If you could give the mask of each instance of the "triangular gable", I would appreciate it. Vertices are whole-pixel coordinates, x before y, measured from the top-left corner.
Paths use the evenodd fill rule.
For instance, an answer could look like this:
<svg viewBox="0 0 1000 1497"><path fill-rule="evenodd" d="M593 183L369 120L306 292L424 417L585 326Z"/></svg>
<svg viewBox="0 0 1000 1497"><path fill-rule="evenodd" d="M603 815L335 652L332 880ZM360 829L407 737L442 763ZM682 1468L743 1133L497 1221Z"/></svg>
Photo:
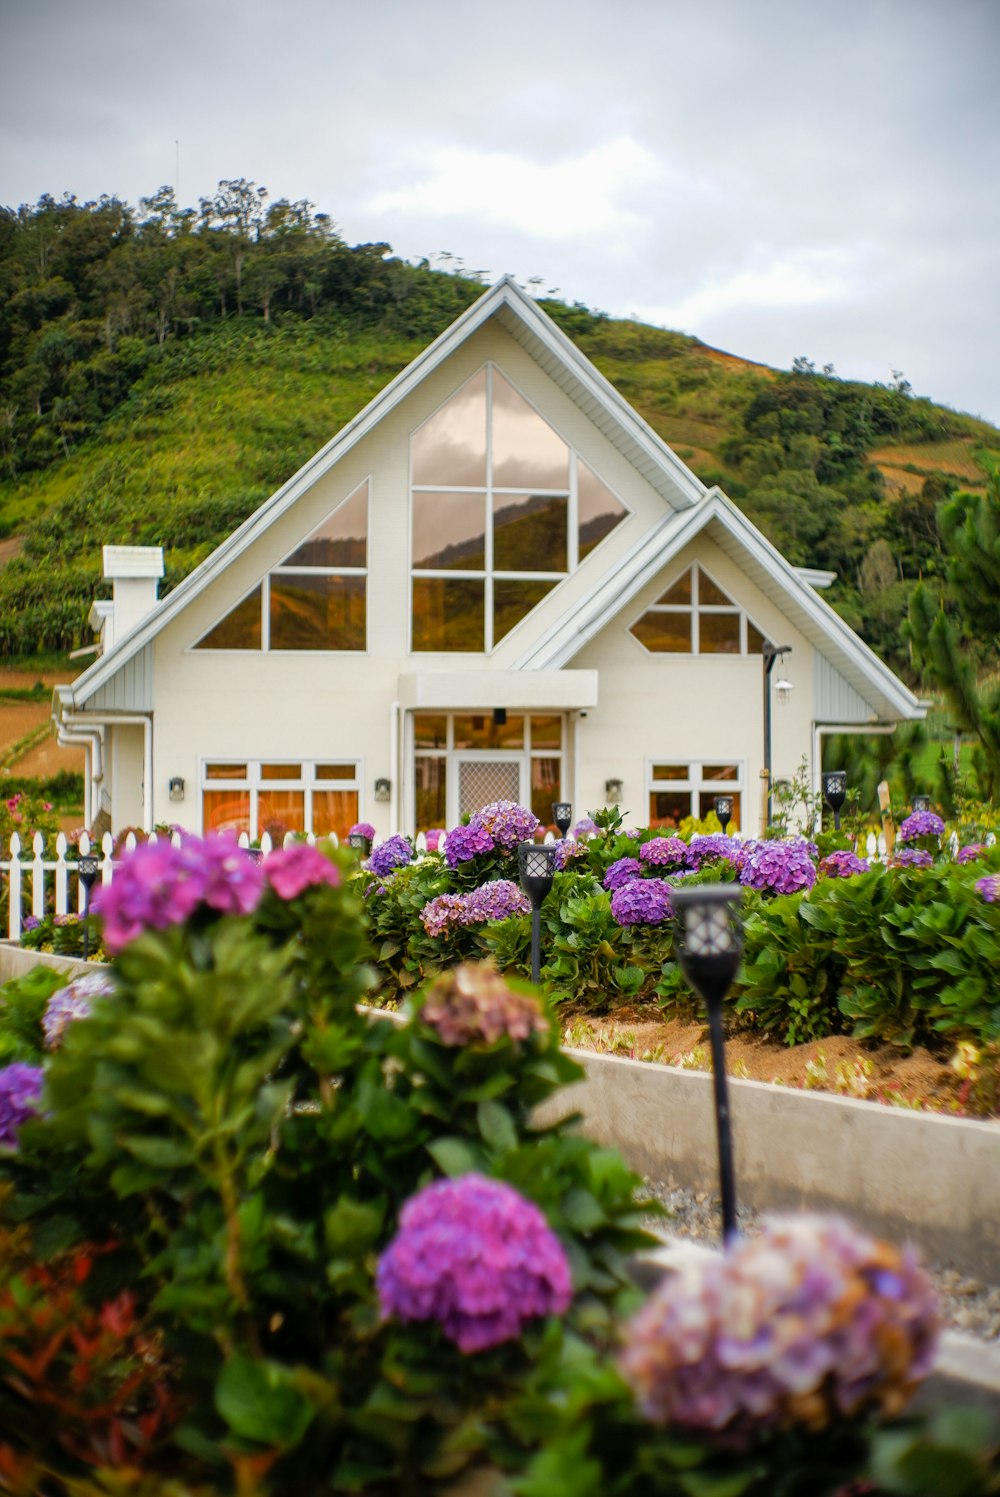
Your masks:
<svg viewBox="0 0 1000 1497"><path fill-rule="evenodd" d="M517 669L558 669L566 666L683 548L704 531L737 562L741 569L776 605L881 721L922 719L927 708L798 573L755 526L719 489L712 489L695 508L668 516L633 548L578 607L561 618L513 664Z"/></svg>
<svg viewBox="0 0 1000 1497"><path fill-rule="evenodd" d="M520 343L665 500L671 514L691 509L706 492L703 484L545 313L508 275L482 296L381 391L372 401L233 533L129 634L84 672L72 687L73 704L80 709L120 669L243 553L308 490L451 355L492 317Z"/></svg>

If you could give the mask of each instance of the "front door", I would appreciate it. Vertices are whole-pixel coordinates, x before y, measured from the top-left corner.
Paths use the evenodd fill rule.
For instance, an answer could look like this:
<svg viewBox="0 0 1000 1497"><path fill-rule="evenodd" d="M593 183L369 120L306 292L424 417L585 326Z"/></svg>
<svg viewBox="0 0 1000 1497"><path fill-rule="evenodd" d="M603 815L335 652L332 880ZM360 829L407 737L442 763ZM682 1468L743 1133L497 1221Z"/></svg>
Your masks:
<svg viewBox="0 0 1000 1497"><path fill-rule="evenodd" d="M525 754L467 750L454 752L452 757L455 773L450 777L453 795L457 798L449 824L456 824L485 805L500 800L508 800L523 803Z"/></svg>

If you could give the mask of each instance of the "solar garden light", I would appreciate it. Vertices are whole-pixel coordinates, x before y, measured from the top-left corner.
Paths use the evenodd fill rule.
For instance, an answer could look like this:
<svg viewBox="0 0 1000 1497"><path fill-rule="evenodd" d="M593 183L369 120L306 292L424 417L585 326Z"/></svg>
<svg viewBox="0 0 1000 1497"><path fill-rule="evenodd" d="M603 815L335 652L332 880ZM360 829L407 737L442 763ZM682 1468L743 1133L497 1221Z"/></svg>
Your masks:
<svg viewBox="0 0 1000 1497"><path fill-rule="evenodd" d="M833 812L835 830L840 830L840 811L846 799L847 787L847 779L845 771L831 771L823 774L822 781L824 799Z"/></svg>
<svg viewBox="0 0 1000 1497"><path fill-rule="evenodd" d="M564 840L572 821L572 804L565 802L552 803L551 807L553 819Z"/></svg>
<svg viewBox="0 0 1000 1497"><path fill-rule="evenodd" d="M734 798L730 795L719 795L714 798L714 808L716 816L724 831L733 818Z"/></svg>
<svg viewBox="0 0 1000 1497"><path fill-rule="evenodd" d="M926 812L931 810L932 806L932 797L927 794L915 794L912 799L912 810L915 812Z"/></svg>
<svg viewBox="0 0 1000 1497"><path fill-rule="evenodd" d="M79 882L83 889L83 959L87 961L89 954L89 927L88 923L91 891L98 877L99 869L99 861L96 856L89 854L81 854L78 858L77 872Z"/></svg>
<svg viewBox="0 0 1000 1497"><path fill-rule="evenodd" d="M736 1199L732 1139L725 1061L722 1003L739 969L743 946L742 926L738 912L743 890L738 886L727 884L672 889L671 897L680 929L675 939L679 963L689 982L704 1001L708 1012L712 1061L724 1246L730 1244L737 1234Z"/></svg>
<svg viewBox="0 0 1000 1497"><path fill-rule="evenodd" d="M540 979L540 940L541 926L540 913L542 904L552 887L556 868L556 849L554 845L537 845L525 842L518 846L518 867L520 884L531 905L532 911L531 964L532 981L537 984Z"/></svg>
<svg viewBox="0 0 1000 1497"><path fill-rule="evenodd" d="M370 839L362 833L356 832L351 832L347 837L348 845L357 851L362 859L366 859L370 855L371 846Z"/></svg>

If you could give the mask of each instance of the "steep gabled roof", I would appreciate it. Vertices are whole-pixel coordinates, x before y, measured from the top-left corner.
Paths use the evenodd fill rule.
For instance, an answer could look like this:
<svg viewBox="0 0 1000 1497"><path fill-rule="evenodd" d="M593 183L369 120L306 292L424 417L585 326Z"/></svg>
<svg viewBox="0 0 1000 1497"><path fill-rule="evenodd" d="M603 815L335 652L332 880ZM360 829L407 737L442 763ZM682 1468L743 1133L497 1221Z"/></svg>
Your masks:
<svg viewBox="0 0 1000 1497"><path fill-rule="evenodd" d="M916 720L925 716L926 707L861 639L735 505L716 487L692 508L666 516L602 580L599 586L574 610L564 615L515 662L515 669L552 669L566 666L687 544L704 531L735 560L746 576L763 592L882 721Z"/></svg>
<svg viewBox="0 0 1000 1497"><path fill-rule="evenodd" d="M98 692L172 620L308 490L457 349L492 318L514 337L668 503L671 513L691 509L705 494L705 486L511 277L505 275L388 384L381 392L193 571L142 622L80 676L72 688L72 704L79 709Z"/></svg>

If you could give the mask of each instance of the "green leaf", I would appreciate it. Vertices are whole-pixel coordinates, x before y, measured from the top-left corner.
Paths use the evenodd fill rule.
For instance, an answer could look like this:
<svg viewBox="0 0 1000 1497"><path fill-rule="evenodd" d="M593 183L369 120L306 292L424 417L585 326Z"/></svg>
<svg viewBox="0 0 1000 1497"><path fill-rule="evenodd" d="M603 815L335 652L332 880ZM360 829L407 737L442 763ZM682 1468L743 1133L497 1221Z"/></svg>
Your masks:
<svg viewBox="0 0 1000 1497"><path fill-rule="evenodd" d="M427 1150L443 1174L453 1178L481 1169L483 1161L479 1151L468 1141L458 1137L451 1136L434 1140L427 1144Z"/></svg>
<svg viewBox="0 0 1000 1497"><path fill-rule="evenodd" d="M337 1203L324 1214L324 1231L326 1244L331 1251L340 1254L361 1254L368 1250L378 1238L384 1215L384 1206L359 1201L349 1196L341 1196Z"/></svg>
<svg viewBox="0 0 1000 1497"><path fill-rule="evenodd" d="M497 1153L504 1153L515 1148L517 1144L517 1132L513 1121L508 1111L500 1102L493 1100L483 1100L477 1104L477 1122L480 1134L487 1146Z"/></svg>
<svg viewBox="0 0 1000 1497"><path fill-rule="evenodd" d="M237 1355L221 1371L215 1388L215 1407L232 1431L243 1438L265 1444L291 1448L300 1441L316 1411L295 1385L293 1372L280 1364Z"/></svg>

